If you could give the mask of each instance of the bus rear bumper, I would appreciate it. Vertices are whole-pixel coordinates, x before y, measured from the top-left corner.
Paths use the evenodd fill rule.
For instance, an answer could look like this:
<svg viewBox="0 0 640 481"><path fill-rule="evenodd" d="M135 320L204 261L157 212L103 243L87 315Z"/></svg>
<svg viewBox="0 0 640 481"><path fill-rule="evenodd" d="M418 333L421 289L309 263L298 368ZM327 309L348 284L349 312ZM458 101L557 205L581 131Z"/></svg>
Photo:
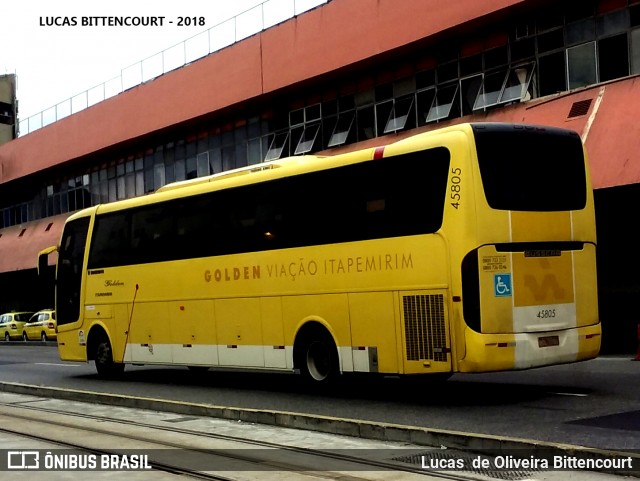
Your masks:
<svg viewBox="0 0 640 481"><path fill-rule="evenodd" d="M505 334L481 334L468 329L465 333L466 352L464 358L458 361L458 372L482 372L526 369L551 365L575 362L594 358L599 354L601 339L601 324L557 331Z"/></svg>

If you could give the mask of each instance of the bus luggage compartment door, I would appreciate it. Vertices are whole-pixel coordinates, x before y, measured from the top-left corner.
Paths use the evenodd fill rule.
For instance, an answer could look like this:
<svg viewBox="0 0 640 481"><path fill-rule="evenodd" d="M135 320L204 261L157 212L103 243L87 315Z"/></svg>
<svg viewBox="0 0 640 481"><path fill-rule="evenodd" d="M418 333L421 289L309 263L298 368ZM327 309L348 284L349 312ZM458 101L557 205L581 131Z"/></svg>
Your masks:
<svg viewBox="0 0 640 481"><path fill-rule="evenodd" d="M402 322L402 334L404 358L404 374L414 374L436 372L451 372L450 342L446 291L442 290L421 291L400 292L399 297Z"/></svg>

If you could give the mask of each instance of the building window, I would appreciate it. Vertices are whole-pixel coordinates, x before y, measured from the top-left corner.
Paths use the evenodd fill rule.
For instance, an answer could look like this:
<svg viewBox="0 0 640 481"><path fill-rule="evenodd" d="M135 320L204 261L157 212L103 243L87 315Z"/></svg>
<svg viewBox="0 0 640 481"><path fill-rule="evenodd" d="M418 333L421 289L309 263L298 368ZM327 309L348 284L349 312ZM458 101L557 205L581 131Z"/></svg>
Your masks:
<svg viewBox="0 0 640 481"><path fill-rule="evenodd" d="M623 34L605 38L598 41L598 60L599 80L602 82L628 76L630 71L627 34Z"/></svg>
<svg viewBox="0 0 640 481"><path fill-rule="evenodd" d="M542 54L565 47L563 28L558 29L547 32L541 34L537 37L537 41L538 53Z"/></svg>
<svg viewBox="0 0 640 481"><path fill-rule="evenodd" d="M197 177L198 176L197 169L197 160L196 156L191 156L186 159L186 173L185 175L186 179L193 179Z"/></svg>
<svg viewBox="0 0 640 481"><path fill-rule="evenodd" d="M500 96L504 85L504 81L507 75L507 71L499 71L485 75L482 85L475 102L473 109L476 110L481 109L495 105L499 102Z"/></svg>
<svg viewBox="0 0 640 481"><path fill-rule="evenodd" d="M461 115L467 115L473 113L473 106L479 93L482 83L483 77L481 74L463 79L460 82L462 110Z"/></svg>
<svg viewBox="0 0 640 481"><path fill-rule="evenodd" d="M165 168L163 164L159 164L154 166L154 185L158 188L166 184L165 169Z"/></svg>
<svg viewBox="0 0 640 481"><path fill-rule="evenodd" d="M353 126L355 117L355 112L352 111L344 114L340 114L333 130L327 146L329 148L345 144L346 143Z"/></svg>
<svg viewBox="0 0 640 481"><path fill-rule="evenodd" d="M262 142L260 137L251 139L247 143L247 157L248 165L253 165L261 162L263 158L261 146Z"/></svg>
<svg viewBox="0 0 640 481"><path fill-rule="evenodd" d="M358 134L357 141L361 141L370 139L376 137L375 122L375 117L374 106L370 105L356 109L356 120L358 128L357 131Z"/></svg>
<svg viewBox="0 0 640 481"><path fill-rule="evenodd" d="M474 105L473 110L477 110L496 105L517 101L528 100L532 96L529 90L533 76L534 64L532 63L511 68L505 71L498 71L485 76Z"/></svg>
<svg viewBox="0 0 640 481"><path fill-rule="evenodd" d="M636 74L640 73L640 28L630 31L630 40L631 46L630 50L631 54L631 74Z"/></svg>
<svg viewBox="0 0 640 481"><path fill-rule="evenodd" d="M304 154L310 152L313 148L320 129L320 122L315 124L305 126L303 131L301 135L296 148L294 152L294 155Z"/></svg>
<svg viewBox="0 0 640 481"><path fill-rule="evenodd" d="M414 99L414 95L394 100L393 105L384 129L384 133L395 132L404 129L410 116L413 111Z"/></svg>
<svg viewBox="0 0 640 481"><path fill-rule="evenodd" d="M209 175L209 152L202 152L197 155L197 176L200 177Z"/></svg>
<svg viewBox="0 0 640 481"><path fill-rule="evenodd" d="M322 111L320 102L306 107L293 110L289 112L289 131L277 133L273 138L268 151L265 157L265 161L278 159L289 154L290 151L295 155L307 153L314 149L315 143L318 136L321 126Z"/></svg>
<svg viewBox="0 0 640 481"><path fill-rule="evenodd" d="M434 100L436 90L434 86L430 88L424 89L417 92L416 97L416 104L418 116L418 125L422 126L427 123L428 115Z"/></svg>
<svg viewBox="0 0 640 481"><path fill-rule="evenodd" d="M426 115L426 121L431 122L448 118L455 112L454 106L456 101L459 87L457 82L454 84L446 86L438 87L433 101L428 113Z"/></svg>
<svg viewBox="0 0 640 481"><path fill-rule="evenodd" d="M624 32L629 28L630 24L629 9L621 9L597 18L597 33L599 37L613 35Z"/></svg>
<svg viewBox="0 0 640 481"><path fill-rule="evenodd" d="M559 51L539 58L539 92L540 96L545 96L554 94L567 90L565 59L565 51Z"/></svg>
<svg viewBox="0 0 640 481"><path fill-rule="evenodd" d="M567 49L567 67L569 86L570 90L594 84L597 82L596 55L595 42L590 42L578 46Z"/></svg>
<svg viewBox="0 0 640 481"><path fill-rule="evenodd" d="M284 149L287 144L289 136L289 130L285 130L287 131L277 133L273 135L269 148L265 157L265 161L277 160L281 157Z"/></svg>
<svg viewBox="0 0 640 481"><path fill-rule="evenodd" d="M210 168L212 173L214 174L222 172L222 153L220 147L210 150L209 155Z"/></svg>
<svg viewBox="0 0 640 481"><path fill-rule="evenodd" d="M591 41L595 39L595 18L587 18L587 19L569 24L565 27L565 35L566 45L569 46Z"/></svg>
<svg viewBox="0 0 640 481"><path fill-rule="evenodd" d="M375 104L376 126L376 131L375 136L380 136L388 132L385 132L385 129L387 122L392 114L394 103L393 97L389 99Z"/></svg>

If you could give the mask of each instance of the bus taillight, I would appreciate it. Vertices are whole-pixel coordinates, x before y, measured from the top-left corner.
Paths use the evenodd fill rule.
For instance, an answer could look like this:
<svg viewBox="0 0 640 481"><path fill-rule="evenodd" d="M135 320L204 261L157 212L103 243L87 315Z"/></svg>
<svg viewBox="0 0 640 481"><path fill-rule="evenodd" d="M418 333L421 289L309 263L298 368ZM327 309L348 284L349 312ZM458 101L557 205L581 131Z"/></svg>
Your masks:
<svg viewBox="0 0 640 481"><path fill-rule="evenodd" d="M481 328L480 305L480 292L478 262L478 254L477 249L468 253L463 259L461 268L462 276L462 287L463 313L464 319L469 328L477 332L482 332Z"/></svg>

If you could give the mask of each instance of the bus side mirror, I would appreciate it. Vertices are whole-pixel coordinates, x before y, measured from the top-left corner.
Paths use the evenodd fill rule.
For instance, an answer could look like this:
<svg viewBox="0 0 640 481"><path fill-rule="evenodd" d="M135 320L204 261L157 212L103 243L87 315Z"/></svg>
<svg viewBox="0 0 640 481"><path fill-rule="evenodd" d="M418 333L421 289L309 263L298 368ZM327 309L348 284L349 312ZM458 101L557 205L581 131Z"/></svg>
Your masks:
<svg viewBox="0 0 640 481"><path fill-rule="evenodd" d="M53 246L39 252L37 260L37 296L42 304L40 305L54 305L51 303L55 303L55 275L53 270L49 266L49 254L58 250L56 246Z"/></svg>
<svg viewBox="0 0 640 481"><path fill-rule="evenodd" d="M57 250L57 246L53 246L43 250L39 252L37 264L38 276L41 277L45 275L47 271L48 265L48 260L49 254Z"/></svg>
<svg viewBox="0 0 640 481"><path fill-rule="evenodd" d="M45 273L48 266L48 255L43 254L39 254L38 259L38 267L37 265L38 272L38 276L41 277Z"/></svg>

